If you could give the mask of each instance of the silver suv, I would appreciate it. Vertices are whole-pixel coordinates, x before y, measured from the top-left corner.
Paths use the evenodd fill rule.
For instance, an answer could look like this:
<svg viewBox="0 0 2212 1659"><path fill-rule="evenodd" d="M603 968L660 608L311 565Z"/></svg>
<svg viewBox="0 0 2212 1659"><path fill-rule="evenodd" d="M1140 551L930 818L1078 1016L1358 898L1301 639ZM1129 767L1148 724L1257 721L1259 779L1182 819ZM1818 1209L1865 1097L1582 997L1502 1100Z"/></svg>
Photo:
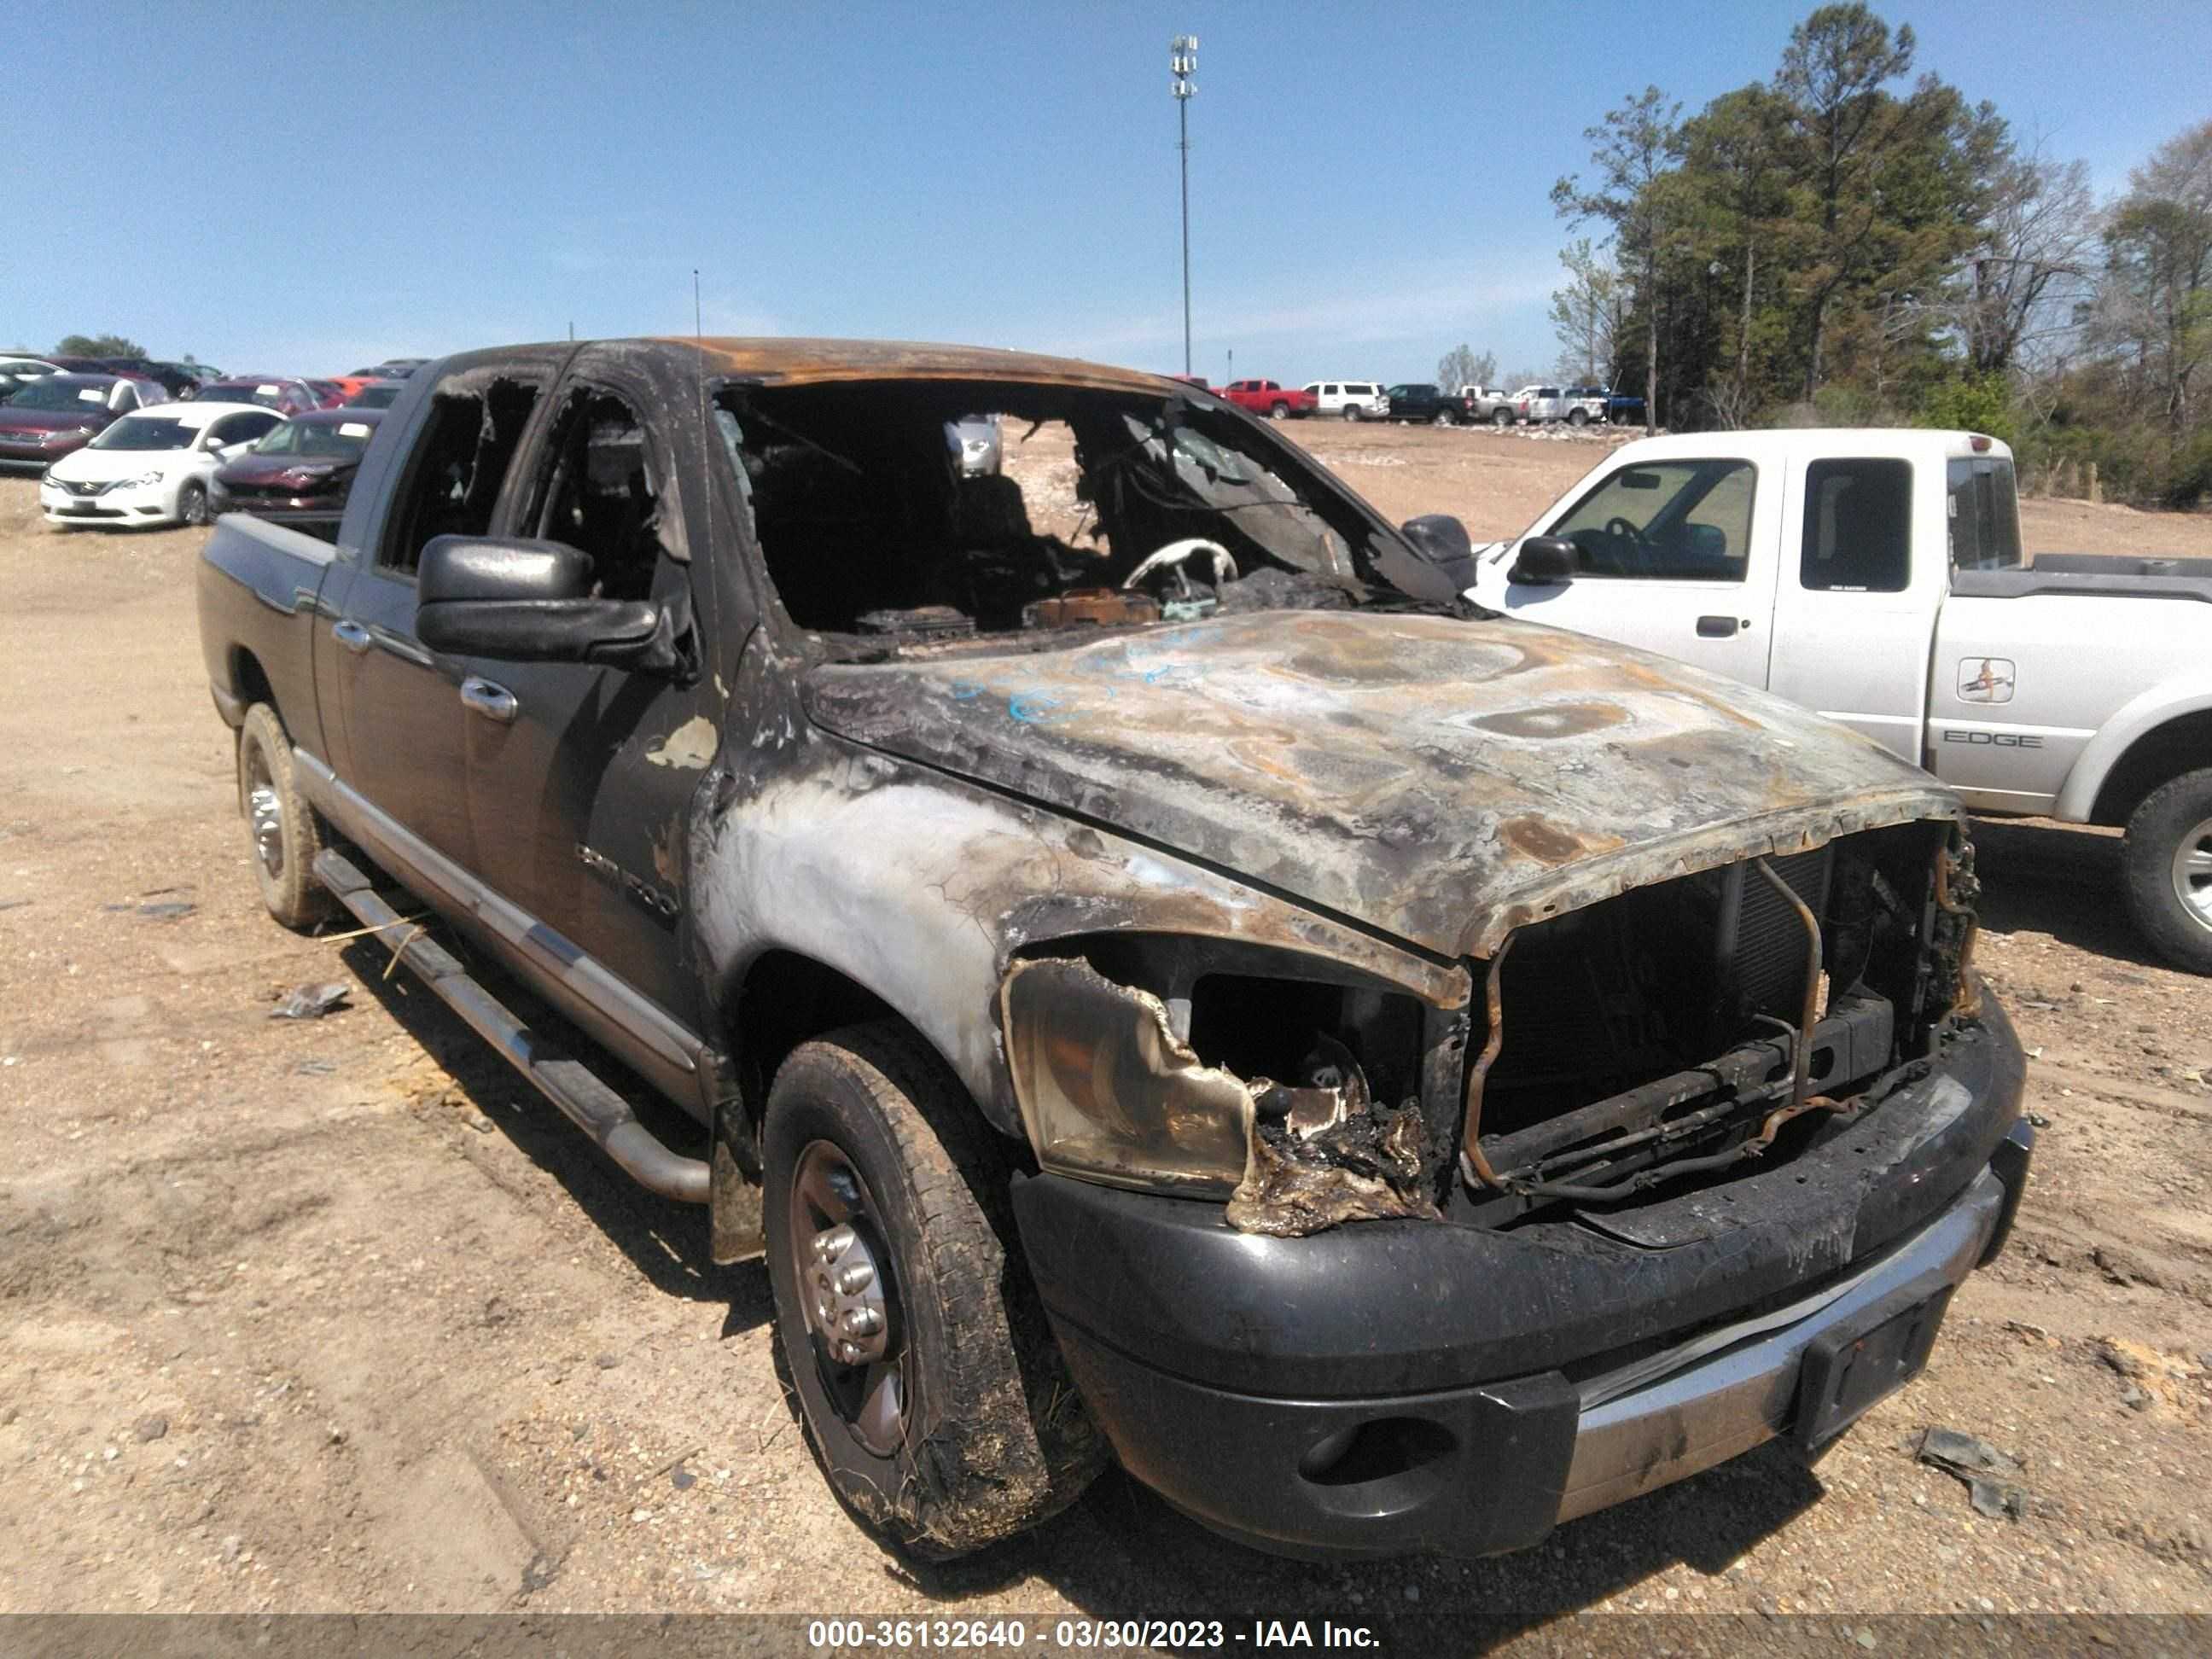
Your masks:
<svg viewBox="0 0 2212 1659"><path fill-rule="evenodd" d="M1321 416L1335 416L1344 420L1382 419L1389 413L1389 402L1381 383L1364 380L1313 381L1304 387L1316 398L1315 415Z"/></svg>

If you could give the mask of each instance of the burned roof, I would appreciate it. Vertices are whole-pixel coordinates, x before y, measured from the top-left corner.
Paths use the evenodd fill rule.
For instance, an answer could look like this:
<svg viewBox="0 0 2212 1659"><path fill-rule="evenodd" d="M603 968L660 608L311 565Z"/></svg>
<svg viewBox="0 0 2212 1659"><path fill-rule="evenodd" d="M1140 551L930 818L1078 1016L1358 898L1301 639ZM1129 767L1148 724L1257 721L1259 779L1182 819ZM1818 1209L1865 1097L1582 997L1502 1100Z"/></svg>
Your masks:
<svg viewBox="0 0 2212 1659"><path fill-rule="evenodd" d="M1190 389L1163 376L1082 361L994 348L892 341L778 337L659 337L653 343L696 349L711 373L784 386L884 380L1014 382L1146 394Z"/></svg>

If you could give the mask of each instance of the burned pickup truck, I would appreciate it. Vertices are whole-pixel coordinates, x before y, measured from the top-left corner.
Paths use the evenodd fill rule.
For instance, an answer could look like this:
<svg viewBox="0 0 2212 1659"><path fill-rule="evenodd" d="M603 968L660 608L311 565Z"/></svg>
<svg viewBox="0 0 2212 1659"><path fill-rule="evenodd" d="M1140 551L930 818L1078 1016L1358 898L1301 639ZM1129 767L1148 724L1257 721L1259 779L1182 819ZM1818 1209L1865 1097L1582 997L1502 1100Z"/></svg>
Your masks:
<svg viewBox="0 0 2212 1659"><path fill-rule="evenodd" d="M1974 876L1954 800L1907 763L1782 701L1661 659L1475 610L1463 528L1437 518L1393 527L1269 427L1187 383L981 349L712 339L565 343L469 353L416 374L372 441L334 546L240 514L222 520L200 569L200 621L216 704L237 732L240 799L267 907L301 928L343 904L646 1188L702 1206L716 1260L764 1250L781 1342L814 1448L838 1494L888 1540L939 1557L990 1545L1070 1502L1109 1455L1202 1522L1263 1548L1314 1555L1496 1552L1780 1436L1815 1452L1923 1364L1952 1291L2002 1242L2027 1174L2018 1046L1972 972ZM969 473L945 430L978 411L1000 422L1004 470ZM514 1012L527 992L591 1039L589 1064ZM650 1091L696 1120L696 1145L639 1117ZM421 902L455 948L396 921Z"/></svg>

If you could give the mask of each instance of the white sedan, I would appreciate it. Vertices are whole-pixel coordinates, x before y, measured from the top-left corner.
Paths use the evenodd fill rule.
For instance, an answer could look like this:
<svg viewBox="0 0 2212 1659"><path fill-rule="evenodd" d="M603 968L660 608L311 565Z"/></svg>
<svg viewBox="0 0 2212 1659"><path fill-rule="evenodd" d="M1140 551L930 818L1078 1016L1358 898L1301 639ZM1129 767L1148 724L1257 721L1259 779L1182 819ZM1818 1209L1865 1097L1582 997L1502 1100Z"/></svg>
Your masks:
<svg viewBox="0 0 2212 1659"><path fill-rule="evenodd" d="M276 410L252 405L196 400L161 404L118 419L82 448L54 462L41 477L40 498L47 522L52 526L204 524L210 521L209 480L218 467L244 450L283 419Z"/></svg>

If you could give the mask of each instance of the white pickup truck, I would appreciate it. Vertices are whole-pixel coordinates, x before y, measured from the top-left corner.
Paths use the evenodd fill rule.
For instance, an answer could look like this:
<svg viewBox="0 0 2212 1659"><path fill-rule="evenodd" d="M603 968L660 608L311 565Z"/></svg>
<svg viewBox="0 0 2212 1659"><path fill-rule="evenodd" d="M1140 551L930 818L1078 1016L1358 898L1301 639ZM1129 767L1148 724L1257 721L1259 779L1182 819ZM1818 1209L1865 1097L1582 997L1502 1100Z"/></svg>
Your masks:
<svg viewBox="0 0 2212 1659"><path fill-rule="evenodd" d="M2004 443L1965 432L1832 429L1694 434L1643 440L1616 449L1518 538L1475 550L1474 599L1515 616L1649 648L1792 698L1842 722L1937 775L1975 811L2125 827L2124 884L2132 915L2148 942L2174 963L2212 974L2212 560L2022 555L2012 458Z"/></svg>

